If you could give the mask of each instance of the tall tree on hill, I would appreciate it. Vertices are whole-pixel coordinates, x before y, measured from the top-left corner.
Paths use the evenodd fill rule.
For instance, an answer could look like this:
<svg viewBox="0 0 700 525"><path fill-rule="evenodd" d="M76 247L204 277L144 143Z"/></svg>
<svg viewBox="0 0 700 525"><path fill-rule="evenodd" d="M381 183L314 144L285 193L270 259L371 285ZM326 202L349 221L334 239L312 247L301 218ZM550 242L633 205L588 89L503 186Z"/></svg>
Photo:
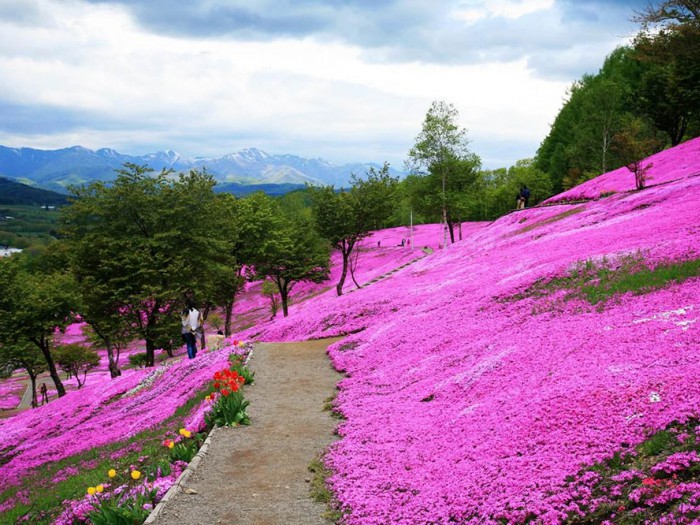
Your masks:
<svg viewBox="0 0 700 525"><path fill-rule="evenodd" d="M221 262L226 263L230 247L218 231L218 198L213 192L214 180L208 174L195 171L174 178L171 172L164 170L155 176L146 166L126 164L110 187L100 182L74 190L74 203L64 211L64 230L71 248L73 270L83 290L98 286L104 293L100 296L101 306L93 314L123 315L137 335L146 341L147 366L154 366L156 348L169 349L180 332L179 319L176 314L188 294L200 294L207 289L206 284L211 275L211 265Z"/></svg>
<svg viewBox="0 0 700 525"><path fill-rule="evenodd" d="M52 351L53 340L56 329L63 329L72 322L75 310L79 303L76 286L70 275L59 272L46 273L27 269L21 256L14 256L0 262L0 338L0 346L9 348L18 345L25 349L28 343L35 346L43 356L59 397L66 394L65 388L58 374Z"/></svg>
<svg viewBox="0 0 700 525"><path fill-rule="evenodd" d="M451 241L454 242L453 224L455 215L460 215L459 198L465 187L474 182L480 166L480 159L468 150L467 130L458 125L459 114L454 105L441 101L434 101L428 111L424 120L422 129L409 153L406 168L412 172L428 178L424 183L418 185L418 191L423 193L423 202L440 210L441 218L444 227L443 246L447 241L446 235L449 228ZM427 190L432 196L425 194L423 190Z"/></svg>
<svg viewBox="0 0 700 525"><path fill-rule="evenodd" d="M319 283L329 279L329 260L330 256L328 243L318 234L310 220L302 216L289 217L277 210L272 229L258 247L253 266L258 277L265 277L275 284L279 293L283 316L287 318L290 293L296 283L305 281Z"/></svg>
<svg viewBox="0 0 700 525"><path fill-rule="evenodd" d="M668 135L671 145L674 146L686 139L689 128L697 127L700 122L700 23L696 22L690 23L670 25L658 31L640 33L635 41L635 57L645 66L646 70L642 78L638 102L639 108L657 127ZM693 135L700 130L694 129Z"/></svg>
<svg viewBox="0 0 700 525"><path fill-rule="evenodd" d="M312 212L317 231L321 236L329 241L332 246L340 251L342 259L341 277L336 287L337 295L341 296L347 275L351 255L358 241L368 235L373 230L382 228L385 222L392 214L396 205L395 197L398 180L389 175L389 166L386 162L380 170L370 168L365 179L361 179L354 175L351 178L351 188L347 191L336 192L332 186L318 187L308 187L312 205Z"/></svg>
<svg viewBox="0 0 700 525"><path fill-rule="evenodd" d="M632 132L639 133L641 139L653 134L653 124L642 118L638 108L639 90L647 66L637 60L633 48L620 47L608 56L597 74L584 76L572 85L568 98L553 123L549 133L538 149L535 165L549 175L553 183L553 191L558 192L603 173L621 166L625 163L613 146L617 134L625 132L631 138Z"/></svg>

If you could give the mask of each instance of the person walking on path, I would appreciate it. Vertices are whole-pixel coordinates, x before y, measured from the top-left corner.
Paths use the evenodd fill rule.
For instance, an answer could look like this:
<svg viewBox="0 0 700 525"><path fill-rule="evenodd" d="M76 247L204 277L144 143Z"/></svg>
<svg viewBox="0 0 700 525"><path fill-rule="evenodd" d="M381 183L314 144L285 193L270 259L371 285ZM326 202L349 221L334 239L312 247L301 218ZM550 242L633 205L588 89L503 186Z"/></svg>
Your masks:
<svg viewBox="0 0 700 525"><path fill-rule="evenodd" d="M187 346L188 358L193 359L196 355L197 351L196 342L196 335L201 331L202 321L202 313L190 302L183 310L181 318L182 324L182 337Z"/></svg>
<svg viewBox="0 0 700 525"><path fill-rule="evenodd" d="M41 397L42 395L41 405L42 405L49 402L48 394L48 390L46 385L47 384L42 382L40 389Z"/></svg>

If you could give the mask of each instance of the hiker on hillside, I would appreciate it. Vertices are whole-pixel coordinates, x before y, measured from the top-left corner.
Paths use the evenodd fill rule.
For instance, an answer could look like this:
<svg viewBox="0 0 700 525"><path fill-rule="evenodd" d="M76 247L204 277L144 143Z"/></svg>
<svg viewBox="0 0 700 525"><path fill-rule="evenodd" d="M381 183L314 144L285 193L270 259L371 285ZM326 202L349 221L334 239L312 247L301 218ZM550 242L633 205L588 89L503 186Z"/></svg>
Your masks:
<svg viewBox="0 0 700 525"><path fill-rule="evenodd" d="M49 402L48 394L48 390L46 384L47 383L42 383L41 387L40 388L40 392L42 397L41 404L42 405Z"/></svg>
<svg viewBox="0 0 700 525"><path fill-rule="evenodd" d="M187 347L188 358L193 359L196 355L197 351L196 342L196 336L201 331L202 323L202 315L200 311L194 307L193 303L188 302L182 312L181 318L182 322L182 337Z"/></svg>
<svg viewBox="0 0 700 525"><path fill-rule="evenodd" d="M517 209L523 209L527 206L530 196L530 192L529 188L525 185L523 185L520 190L519 195L518 193Z"/></svg>

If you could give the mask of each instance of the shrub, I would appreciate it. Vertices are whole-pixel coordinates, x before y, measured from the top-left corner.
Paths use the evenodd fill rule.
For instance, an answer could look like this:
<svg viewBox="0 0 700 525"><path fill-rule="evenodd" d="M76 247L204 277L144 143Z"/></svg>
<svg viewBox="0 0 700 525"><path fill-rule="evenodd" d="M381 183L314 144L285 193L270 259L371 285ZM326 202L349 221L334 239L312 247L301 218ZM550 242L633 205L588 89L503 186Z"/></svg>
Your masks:
<svg viewBox="0 0 700 525"><path fill-rule="evenodd" d="M141 367L145 367L147 363L147 355L144 351L144 353L140 353L132 354L128 356L129 363L133 366Z"/></svg>
<svg viewBox="0 0 700 525"><path fill-rule="evenodd" d="M98 354L92 349L76 344L69 344L57 347L54 353L54 357L57 364L68 374L75 377L79 388L86 382L87 372L99 366L100 359Z"/></svg>

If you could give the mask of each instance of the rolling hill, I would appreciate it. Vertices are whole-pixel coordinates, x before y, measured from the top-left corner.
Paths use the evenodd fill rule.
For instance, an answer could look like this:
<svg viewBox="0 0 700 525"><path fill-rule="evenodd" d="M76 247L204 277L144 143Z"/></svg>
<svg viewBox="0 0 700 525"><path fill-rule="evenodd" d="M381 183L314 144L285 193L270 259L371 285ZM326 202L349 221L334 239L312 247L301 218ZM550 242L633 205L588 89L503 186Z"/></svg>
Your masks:
<svg viewBox="0 0 700 525"><path fill-rule="evenodd" d="M54 192L33 187L0 177L0 204L11 205L63 205L67 203L67 199L65 195Z"/></svg>

